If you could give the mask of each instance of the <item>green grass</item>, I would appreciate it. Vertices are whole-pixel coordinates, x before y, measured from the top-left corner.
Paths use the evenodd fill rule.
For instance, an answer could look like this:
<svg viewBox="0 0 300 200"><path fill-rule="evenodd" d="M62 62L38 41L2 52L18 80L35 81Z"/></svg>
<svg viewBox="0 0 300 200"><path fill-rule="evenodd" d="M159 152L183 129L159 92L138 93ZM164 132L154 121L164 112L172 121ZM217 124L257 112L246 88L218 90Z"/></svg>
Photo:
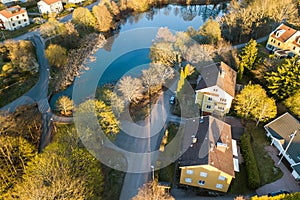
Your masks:
<svg viewBox="0 0 300 200"><path fill-rule="evenodd" d="M273 160L264 149L265 147L270 145L268 139L267 139L265 131L262 126L255 127L254 123L251 123L251 132L253 140L252 145L253 150L259 171L260 177L261 185L264 185L275 181L281 178L283 174L279 168L275 166L275 164Z"/></svg>
<svg viewBox="0 0 300 200"><path fill-rule="evenodd" d="M38 79L38 74L37 74L30 76L26 77L26 79L22 81L20 81L7 88L0 88L0 107L2 107L6 105L24 94L28 91L37 83Z"/></svg>
<svg viewBox="0 0 300 200"><path fill-rule="evenodd" d="M173 185L174 178L175 174L175 163L173 163L167 166L168 167L163 168L158 171L158 180L162 182L168 182L172 184Z"/></svg>
<svg viewBox="0 0 300 200"><path fill-rule="evenodd" d="M236 173L235 174L235 180L234 178L229 189L228 193L233 194L247 194L255 192L251 190L247 187L247 178L246 169L244 165L243 164L239 166L240 168L240 172Z"/></svg>

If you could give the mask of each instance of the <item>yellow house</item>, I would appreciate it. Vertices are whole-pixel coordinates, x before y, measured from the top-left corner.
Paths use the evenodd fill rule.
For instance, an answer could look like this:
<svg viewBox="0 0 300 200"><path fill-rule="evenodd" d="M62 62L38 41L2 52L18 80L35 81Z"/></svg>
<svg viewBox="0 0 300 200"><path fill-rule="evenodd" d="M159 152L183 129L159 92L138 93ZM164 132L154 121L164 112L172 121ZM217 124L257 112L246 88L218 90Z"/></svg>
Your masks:
<svg viewBox="0 0 300 200"><path fill-rule="evenodd" d="M196 96L195 103L198 104L202 112L212 113L220 115L223 115L229 112L231 105L233 99L235 95L236 76L236 72L230 67L223 62L219 62L221 63L216 63L206 66L200 71L201 75L198 77L196 89L195 88Z"/></svg>
<svg viewBox="0 0 300 200"><path fill-rule="evenodd" d="M267 49L271 51L279 50L283 50L291 52L296 55L300 55L300 31L298 31L284 24L280 24L274 31L270 33L266 46Z"/></svg>
<svg viewBox="0 0 300 200"><path fill-rule="evenodd" d="M235 176L235 171L239 171L239 166L238 166L236 141L231 138L231 126L212 116L206 116L201 118L196 118L187 120L184 135L183 145L188 147L183 155L179 159L179 166L181 170L180 175L180 184L203 188L223 192L227 192L232 180Z"/></svg>

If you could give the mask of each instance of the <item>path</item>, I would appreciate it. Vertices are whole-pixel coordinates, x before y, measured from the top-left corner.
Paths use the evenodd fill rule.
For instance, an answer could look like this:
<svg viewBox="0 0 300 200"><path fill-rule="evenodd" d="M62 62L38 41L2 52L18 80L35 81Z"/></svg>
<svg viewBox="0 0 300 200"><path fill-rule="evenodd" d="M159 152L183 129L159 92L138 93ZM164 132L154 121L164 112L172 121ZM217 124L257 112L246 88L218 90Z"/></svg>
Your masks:
<svg viewBox="0 0 300 200"><path fill-rule="evenodd" d="M276 181L269 184L267 184L257 189L256 192L259 196L263 195L267 195L268 193L276 191L283 190L291 192L300 192L300 186L295 180L288 168L281 162L278 166L281 170L283 173L283 177L280 179ZM266 146L265 149L274 161L275 163L276 166L280 158L277 157L278 153L277 149L273 146Z"/></svg>

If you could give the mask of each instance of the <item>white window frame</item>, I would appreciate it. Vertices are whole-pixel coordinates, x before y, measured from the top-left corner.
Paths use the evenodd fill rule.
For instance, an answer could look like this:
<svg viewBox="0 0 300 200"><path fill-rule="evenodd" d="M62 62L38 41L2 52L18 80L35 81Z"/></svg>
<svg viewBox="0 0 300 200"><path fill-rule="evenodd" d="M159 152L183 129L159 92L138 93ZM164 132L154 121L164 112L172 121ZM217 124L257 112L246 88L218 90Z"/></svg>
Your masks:
<svg viewBox="0 0 300 200"><path fill-rule="evenodd" d="M185 178L185 182L187 183L191 183L192 181L192 179L190 178Z"/></svg>
<svg viewBox="0 0 300 200"><path fill-rule="evenodd" d="M194 171L189 169L187 171L186 169L186 174L189 174L190 175L194 173Z"/></svg>
<svg viewBox="0 0 300 200"><path fill-rule="evenodd" d="M211 108L212 110L211 105L206 105L206 109L209 110L211 110Z"/></svg>
<svg viewBox="0 0 300 200"><path fill-rule="evenodd" d="M203 177L207 177L208 173L207 175L207 172L200 172L200 176Z"/></svg>
<svg viewBox="0 0 300 200"><path fill-rule="evenodd" d="M226 179L226 177L221 175L218 177L218 180L225 181Z"/></svg>
<svg viewBox="0 0 300 200"><path fill-rule="evenodd" d="M208 97L208 101L212 101L212 97Z"/></svg>
<svg viewBox="0 0 300 200"><path fill-rule="evenodd" d="M202 186L205 185L205 181L203 180L199 180L198 183L198 185Z"/></svg>
<svg viewBox="0 0 300 200"><path fill-rule="evenodd" d="M223 188L223 184L216 184L216 188L221 189Z"/></svg>

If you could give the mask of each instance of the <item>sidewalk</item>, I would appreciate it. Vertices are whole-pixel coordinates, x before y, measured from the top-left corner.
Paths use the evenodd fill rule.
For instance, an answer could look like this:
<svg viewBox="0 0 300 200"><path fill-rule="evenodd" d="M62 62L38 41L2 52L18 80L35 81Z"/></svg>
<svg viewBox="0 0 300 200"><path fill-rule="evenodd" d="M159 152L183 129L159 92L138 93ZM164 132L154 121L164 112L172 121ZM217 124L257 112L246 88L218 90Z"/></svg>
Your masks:
<svg viewBox="0 0 300 200"><path fill-rule="evenodd" d="M280 190L283 190L291 192L300 192L300 186L295 180L288 168L281 162L278 166L284 174L281 179L269 184L267 184L257 189L256 192L259 196L263 195L267 195L268 193ZM272 146L266 146L265 149L275 162L275 165L277 165L279 158L277 157L278 151Z"/></svg>

